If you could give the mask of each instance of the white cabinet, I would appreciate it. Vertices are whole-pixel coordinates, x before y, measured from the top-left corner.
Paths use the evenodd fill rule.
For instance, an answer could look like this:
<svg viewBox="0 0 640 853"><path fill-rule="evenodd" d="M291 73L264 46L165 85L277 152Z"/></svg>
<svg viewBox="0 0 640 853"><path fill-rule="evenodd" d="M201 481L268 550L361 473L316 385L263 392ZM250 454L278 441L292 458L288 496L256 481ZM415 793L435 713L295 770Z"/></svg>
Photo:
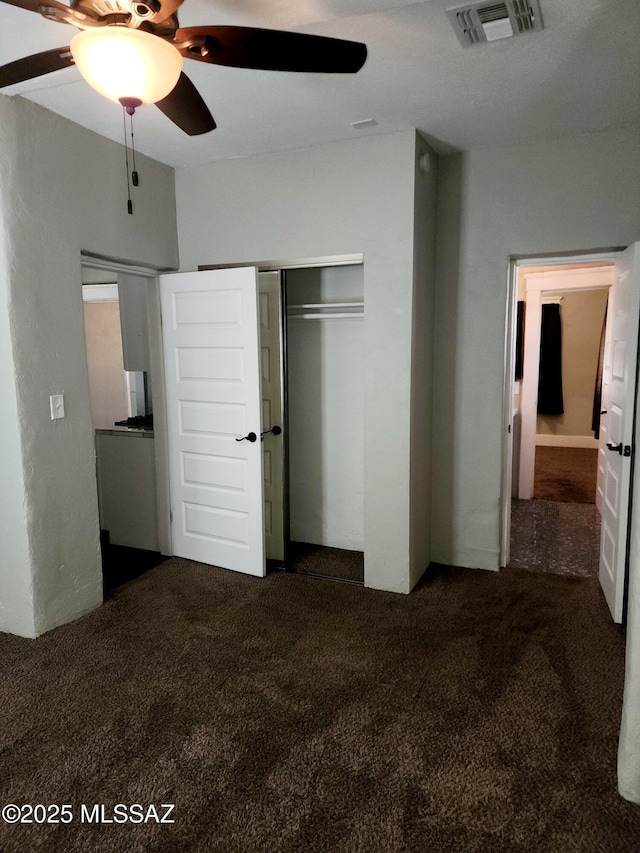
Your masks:
<svg viewBox="0 0 640 853"><path fill-rule="evenodd" d="M118 289L124 369L132 372L149 371L149 348L147 306L147 278L130 274L118 273Z"/></svg>
<svg viewBox="0 0 640 853"><path fill-rule="evenodd" d="M101 529L109 531L110 543L154 551L159 551L154 439L152 432L140 430L96 430L97 475L100 522Z"/></svg>

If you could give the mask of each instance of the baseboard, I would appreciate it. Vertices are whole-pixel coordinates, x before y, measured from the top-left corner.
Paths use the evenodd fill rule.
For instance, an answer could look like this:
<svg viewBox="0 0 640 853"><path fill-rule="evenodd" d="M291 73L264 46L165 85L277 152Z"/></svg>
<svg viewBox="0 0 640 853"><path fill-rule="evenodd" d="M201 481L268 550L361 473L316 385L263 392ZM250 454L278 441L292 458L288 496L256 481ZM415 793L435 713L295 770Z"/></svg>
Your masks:
<svg viewBox="0 0 640 853"><path fill-rule="evenodd" d="M590 436L573 435L556 435L538 434L536 437L536 446L564 447L575 448L598 449L599 445L598 439Z"/></svg>
<svg viewBox="0 0 640 853"><path fill-rule="evenodd" d="M451 550L441 550L436 547L432 551L431 562L458 567L479 569L493 571L499 571L499 551L464 548L455 548Z"/></svg>

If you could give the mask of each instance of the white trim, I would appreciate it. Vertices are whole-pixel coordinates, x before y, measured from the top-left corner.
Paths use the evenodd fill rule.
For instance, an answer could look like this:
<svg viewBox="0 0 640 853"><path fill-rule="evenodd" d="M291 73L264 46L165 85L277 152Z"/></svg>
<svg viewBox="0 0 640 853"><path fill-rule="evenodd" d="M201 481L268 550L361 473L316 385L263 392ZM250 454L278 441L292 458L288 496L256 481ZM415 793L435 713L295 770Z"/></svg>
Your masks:
<svg viewBox="0 0 640 853"><path fill-rule="evenodd" d="M87 303L90 302L119 302L117 283L101 283L99 284L88 284L82 285L83 302Z"/></svg>
<svg viewBox="0 0 640 853"><path fill-rule="evenodd" d="M198 265L198 271L225 269L250 266L255 267L260 271L278 271L290 269L295 269L364 264L364 253L354 253L331 256L283 260L272 260L253 262L229 263L210 265Z"/></svg>
<svg viewBox="0 0 640 853"><path fill-rule="evenodd" d="M91 254L87 252L81 252L81 265L86 268L118 272L133 275L154 278L161 272L167 271L164 268L156 268L141 266L107 258Z"/></svg>
<svg viewBox="0 0 640 853"><path fill-rule="evenodd" d="M171 527L171 511L169 481L169 464L166 389L162 335L162 327L159 280L156 276L147 281L147 298L150 372L152 384L154 436L155 440L154 444L156 468L157 505L158 521L158 536L160 551L163 555L173 555Z"/></svg>
<svg viewBox="0 0 640 853"><path fill-rule="evenodd" d="M605 248L598 252L587 253L583 254L577 253L568 253L560 255L538 255L534 257L515 255L510 256L510 260L511 264L520 268L584 264L613 262L626 248L624 245L619 247Z"/></svg>
<svg viewBox="0 0 640 853"><path fill-rule="evenodd" d="M584 448L599 449L599 440L591 436L577 435L564 435L542 434L536 434L536 446L560 447L573 448Z"/></svg>
<svg viewBox="0 0 640 853"><path fill-rule="evenodd" d="M589 269L557 270L545 272L524 273L526 292L538 291L561 292L571 290L584 290L597 289L612 286L614 281L614 271L613 266L597 266Z"/></svg>
<svg viewBox="0 0 640 853"><path fill-rule="evenodd" d="M504 567L508 565L510 554L511 509L514 417L515 413L513 404L514 388L518 284L518 264L511 262L507 270L507 307L505 319L505 339L502 432L502 453L501 476L502 508L500 520L500 537L499 566ZM521 382L518 381L518 392L521 393Z"/></svg>

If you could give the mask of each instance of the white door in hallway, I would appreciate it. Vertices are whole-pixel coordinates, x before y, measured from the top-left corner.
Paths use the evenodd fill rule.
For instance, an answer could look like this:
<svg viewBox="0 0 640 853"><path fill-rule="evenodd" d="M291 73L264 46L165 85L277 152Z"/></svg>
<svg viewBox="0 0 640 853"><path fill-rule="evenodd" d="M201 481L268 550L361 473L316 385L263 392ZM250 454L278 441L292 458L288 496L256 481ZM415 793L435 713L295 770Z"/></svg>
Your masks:
<svg viewBox="0 0 640 853"><path fill-rule="evenodd" d="M175 555L257 576L265 575L262 447L260 437L262 431L257 271L254 267L160 275L168 430L169 466L173 551Z"/></svg>
<svg viewBox="0 0 640 853"><path fill-rule="evenodd" d="M609 311L611 315L610 332L605 360L603 399L605 429L601 441L603 468L601 510L602 519L599 570L599 579L614 621L620 624L623 615L627 554L630 488L635 408L640 302L640 243L636 243L619 256L616 262L615 282L610 292Z"/></svg>

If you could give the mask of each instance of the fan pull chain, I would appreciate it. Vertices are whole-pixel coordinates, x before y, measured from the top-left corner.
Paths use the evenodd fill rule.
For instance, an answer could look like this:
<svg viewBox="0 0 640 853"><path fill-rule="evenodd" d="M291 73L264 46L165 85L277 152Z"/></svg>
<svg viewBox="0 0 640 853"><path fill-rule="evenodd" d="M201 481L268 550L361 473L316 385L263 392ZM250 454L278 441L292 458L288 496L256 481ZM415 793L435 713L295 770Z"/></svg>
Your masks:
<svg viewBox="0 0 640 853"><path fill-rule="evenodd" d="M129 157L127 140L126 117L126 110L123 104L123 129L125 153L125 160L127 184L127 209L129 214L133 214L133 205L131 197L131 192L129 174Z"/></svg>
<svg viewBox="0 0 640 853"><path fill-rule="evenodd" d="M139 179L137 170L136 165L136 155L134 134L133 123L133 112L129 113L130 117L130 122L131 144L132 151L133 169L131 173L131 178L133 186L137 187L139 184Z"/></svg>

